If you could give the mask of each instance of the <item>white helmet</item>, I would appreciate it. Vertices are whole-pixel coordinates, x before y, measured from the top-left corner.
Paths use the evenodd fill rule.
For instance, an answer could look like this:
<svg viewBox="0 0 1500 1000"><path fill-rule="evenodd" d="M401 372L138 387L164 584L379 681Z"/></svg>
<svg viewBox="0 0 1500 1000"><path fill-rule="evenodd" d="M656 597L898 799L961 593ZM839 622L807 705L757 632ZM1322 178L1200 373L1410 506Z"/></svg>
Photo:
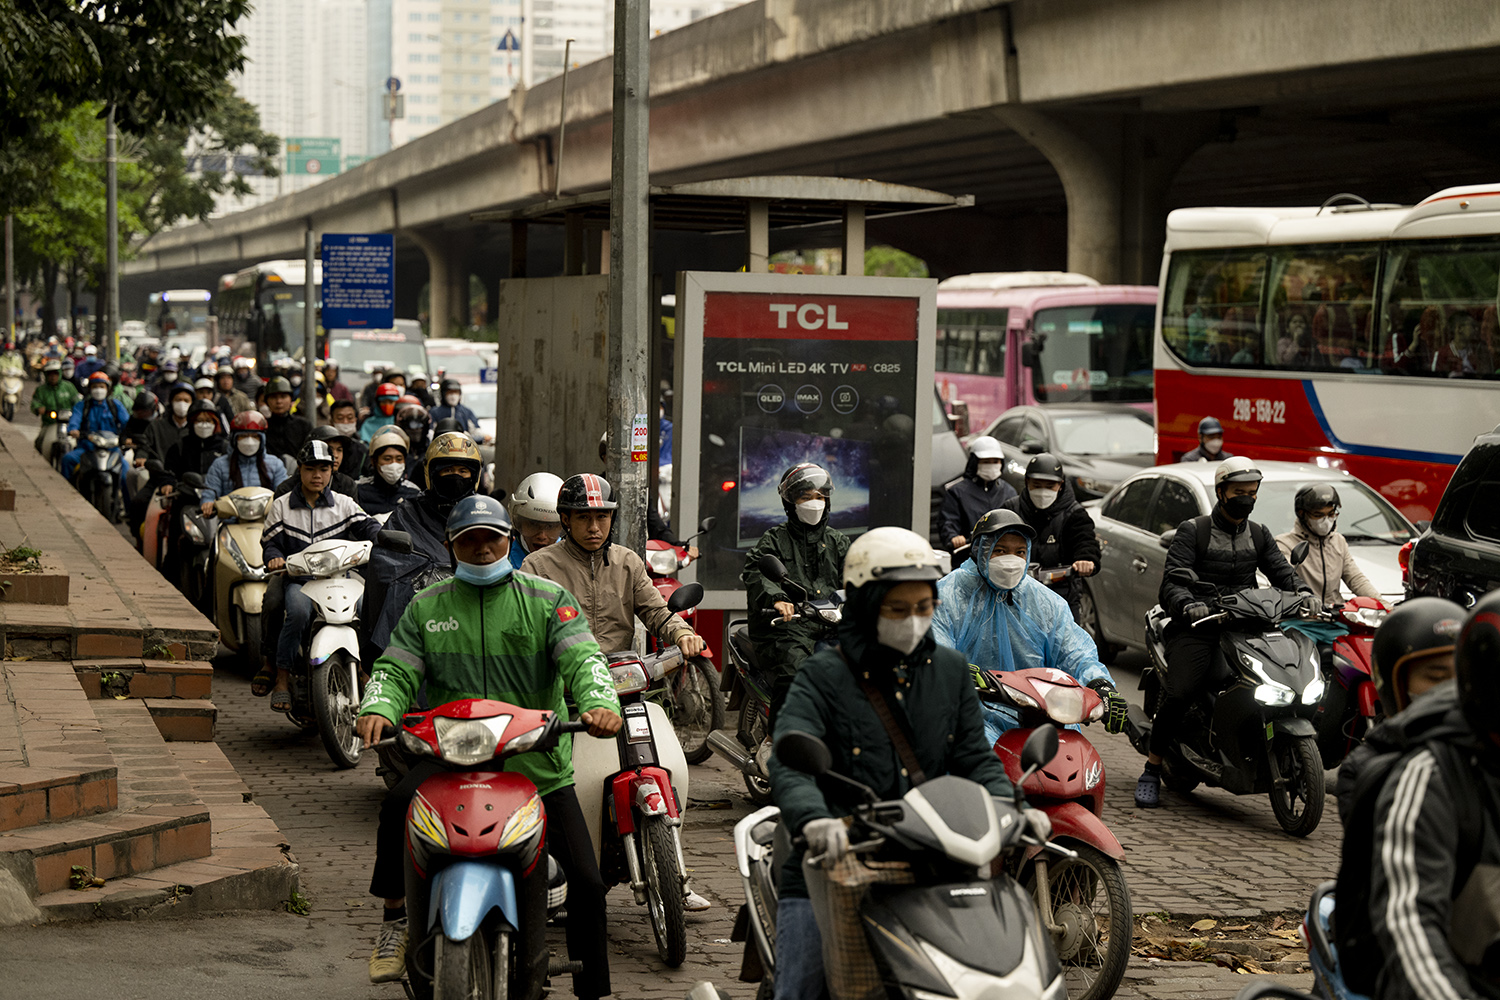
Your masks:
<svg viewBox="0 0 1500 1000"><path fill-rule="evenodd" d="M561 523L557 508L557 500L563 481L558 475L542 472L532 474L522 480L508 500L512 518L523 517L536 521L551 523Z"/></svg>
<svg viewBox="0 0 1500 1000"><path fill-rule="evenodd" d="M96 345L90 344L85 347L84 352L86 356L96 356L98 352Z"/></svg>
<svg viewBox="0 0 1500 1000"><path fill-rule="evenodd" d="M1259 482L1263 479L1263 475L1250 457L1234 457L1221 462L1215 470L1214 479L1215 490L1226 483L1247 482Z"/></svg>
<svg viewBox="0 0 1500 1000"><path fill-rule="evenodd" d="M985 435L971 439L968 444L969 453L977 459L1003 459L1004 454L998 441L993 437Z"/></svg>
<svg viewBox="0 0 1500 1000"><path fill-rule="evenodd" d="M925 539L908 529L888 526L870 529L851 544L844 561L844 585L852 589L871 582L935 581L942 576L940 557Z"/></svg>

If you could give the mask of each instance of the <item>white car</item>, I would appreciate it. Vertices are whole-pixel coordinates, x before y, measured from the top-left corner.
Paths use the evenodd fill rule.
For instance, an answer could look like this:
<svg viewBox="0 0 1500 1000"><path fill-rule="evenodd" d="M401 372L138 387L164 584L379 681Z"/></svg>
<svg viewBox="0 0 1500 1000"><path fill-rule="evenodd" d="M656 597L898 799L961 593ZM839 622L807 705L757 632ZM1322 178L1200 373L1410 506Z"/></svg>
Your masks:
<svg viewBox="0 0 1500 1000"><path fill-rule="evenodd" d="M1125 480L1101 499L1083 504L1093 518L1103 554L1097 574L1085 580L1080 611L1083 625L1099 645L1102 659L1122 648L1144 649L1144 614L1157 603L1168 549L1179 523L1210 512L1215 502L1213 479L1216 463L1198 462L1151 467ZM1252 518L1277 535L1291 531L1295 522L1294 495L1302 485L1324 481L1337 488L1342 506L1337 527L1349 543L1353 559L1390 605L1404 598L1398 551L1418 532L1397 509L1366 484L1346 473L1308 464L1269 461L1256 463L1263 474Z"/></svg>

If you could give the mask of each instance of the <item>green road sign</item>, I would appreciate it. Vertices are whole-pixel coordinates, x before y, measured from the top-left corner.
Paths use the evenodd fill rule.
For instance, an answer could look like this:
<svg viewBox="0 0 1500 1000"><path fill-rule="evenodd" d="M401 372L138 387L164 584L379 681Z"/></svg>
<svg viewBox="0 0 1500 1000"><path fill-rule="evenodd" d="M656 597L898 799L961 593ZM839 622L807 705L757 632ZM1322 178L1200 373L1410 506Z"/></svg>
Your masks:
<svg viewBox="0 0 1500 1000"><path fill-rule="evenodd" d="M297 175L335 175L341 172L341 140L337 138L317 137L293 137L285 140L287 173Z"/></svg>

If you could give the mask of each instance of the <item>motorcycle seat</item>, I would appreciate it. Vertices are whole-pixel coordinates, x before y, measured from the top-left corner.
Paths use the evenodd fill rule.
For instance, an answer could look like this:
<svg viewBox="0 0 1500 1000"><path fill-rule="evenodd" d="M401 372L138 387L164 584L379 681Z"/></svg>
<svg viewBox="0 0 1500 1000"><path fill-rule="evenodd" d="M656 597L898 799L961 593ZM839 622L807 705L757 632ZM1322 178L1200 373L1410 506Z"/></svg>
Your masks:
<svg viewBox="0 0 1500 1000"><path fill-rule="evenodd" d="M759 669L759 663L753 642L749 638L747 625L741 625L740 627L733 629L730 635L730 641L739 657L750 666Z"/></svg>

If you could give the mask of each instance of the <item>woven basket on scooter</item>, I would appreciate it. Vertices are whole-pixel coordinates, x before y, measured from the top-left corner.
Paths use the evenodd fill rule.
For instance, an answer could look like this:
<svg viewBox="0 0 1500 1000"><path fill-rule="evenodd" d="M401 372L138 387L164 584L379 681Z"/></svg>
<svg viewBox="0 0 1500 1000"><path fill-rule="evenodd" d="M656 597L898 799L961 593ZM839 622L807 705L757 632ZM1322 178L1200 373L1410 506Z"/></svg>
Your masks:
<svg viewBox="0 0 1500 1000"><path fill-rule="evenodd" d="M868 946L860 913L860 905L872 884L908 885L915 883L910 867L906 862L878 862L847 854L833 868L821 873L825 876L829 920L821 926L826 979L830 996L836 1000L878 1000L886 995L881 975Z"/></svg>

